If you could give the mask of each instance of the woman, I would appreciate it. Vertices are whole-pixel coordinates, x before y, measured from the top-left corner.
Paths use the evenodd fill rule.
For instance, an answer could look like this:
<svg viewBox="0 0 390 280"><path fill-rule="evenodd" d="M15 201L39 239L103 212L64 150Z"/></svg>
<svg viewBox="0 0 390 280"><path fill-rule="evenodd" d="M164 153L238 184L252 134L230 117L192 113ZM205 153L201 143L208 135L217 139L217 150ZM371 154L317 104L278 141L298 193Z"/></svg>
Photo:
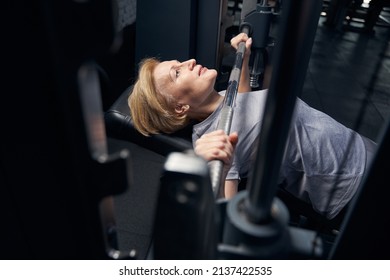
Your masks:
<svg viewBox="0 0 390 280"><path fill-rule="evenodd" d="M252 39L242 32L230 41L235 49L242 40L246 43L246 48L231 131L236 131L228 136L216 129L224 93L218 93L213 89L218 72L203 67L192 60L181 62L175 60L161 62L155 59L146 59L141 66L138 79L129 98L129 104L134 125L138 131L145 135L162 132L171 133L187 125L190 120L198 121L193 130L193 141L196 153L208 160L218 159L223 160L227 167L224 195L229 198L237 192L237 187L240 180L247 177L252 163L252 152L260 131L267 90L251 91L249 83L249 70L248 63ZM284 185L286 190L299 198L311 203L314 209L332 220L345 206L353 196L366 170L367 150L366 145L373 144L325 114L310 107L297 97L294 115L281 168L279 182Z"/></svg>

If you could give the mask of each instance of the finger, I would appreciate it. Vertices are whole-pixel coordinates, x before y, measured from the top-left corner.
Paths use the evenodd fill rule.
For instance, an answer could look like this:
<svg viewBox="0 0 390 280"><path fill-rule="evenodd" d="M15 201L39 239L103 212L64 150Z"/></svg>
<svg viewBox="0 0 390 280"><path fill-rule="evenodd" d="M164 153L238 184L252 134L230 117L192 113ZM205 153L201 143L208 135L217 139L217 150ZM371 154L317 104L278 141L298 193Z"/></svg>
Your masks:
<svg viewBox="0 0 390 280"><path fill-rule="evenodd" d="M248 40L248 35L245 33L241 33L236 36L232 38L230 42L233 47L236 48L237 48L239 43L243 41L244 41L244 42Z"/></svg>
<svg viewBox="0 0 390 280"><path fill-rule="evenodd" d="M224 162L225 164L229 164L230 162L231 155L224 150L217 148L212 148L202 149L199 151L195 151L197 154L198 155L202 157L207 161L216 160L220 160Z"/></svg>
<svg viewBox="0 0 390 280"><path fill-rule="evenodd" d="M230 164L230 163L234 150L233 144L228 141L216 141L212 142L208 141L204 141L202 142L198 142L195 148L195 153L207 160L212 160L216 159L221 160L226 164Z"/></svg>
<svg viewBox="0 0 390 280"><path fill-rule="evenodd" d="M233 146L234 148L238 142L238 133L236 132L234 132L229 135L229 140Z"/></svg>
<svg viewBox="0 0 390 280"><path fill-rule="evenodd" d="M213 139L202 141L198 141L196 144L196 150L200 153L204 153L212 149L229 150L229 149L232 150L233 149L233 145L228 141L230 140L223 138L222 140L214 139L213 137Z"/></svg>
<svg viewBox="0 0 390 280"><path fill-rule="evenodd" d="M246 49L250 49L252 44L252 38L250 37L250 38L247 39L249 40L246 40L245 44L246 42Z"/></svg>
<svg viewBox="0 0 390 280"><path fill-rule="evenodd" d="M220 130L216 131L213 131L213 132L202 135L199 139L196 140L196 144L199 145L204 143L208 143L217 142L225 143L229 141L229 138L224 131Z"/></svg>

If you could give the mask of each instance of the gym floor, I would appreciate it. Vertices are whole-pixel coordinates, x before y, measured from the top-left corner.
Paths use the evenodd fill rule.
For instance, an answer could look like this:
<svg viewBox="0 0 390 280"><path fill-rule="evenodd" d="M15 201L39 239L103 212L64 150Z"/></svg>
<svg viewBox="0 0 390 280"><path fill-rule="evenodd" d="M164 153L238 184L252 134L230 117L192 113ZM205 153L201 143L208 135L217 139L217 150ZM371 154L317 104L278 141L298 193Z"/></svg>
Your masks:
<svg viewBox="0 0 390 280"><path fill-rule="evenodd" d="M389 28L376 26L373 33L361 33L346 29L340 30L332 29L324 25L324 18L322 17L319 23L305 82L301 98L313 107L328 114L340 122L376 142L380 142L381 130L390 118L390 69ZM119 235L119 247L124 250L136 249L138 259L145 259L151 244L155 209L161 169L164 162L163 157L133 144L110 139L112 145L129 149L131 153L132 164L131 169L132 182L127 192L116 197L117 228Z"/></svg>

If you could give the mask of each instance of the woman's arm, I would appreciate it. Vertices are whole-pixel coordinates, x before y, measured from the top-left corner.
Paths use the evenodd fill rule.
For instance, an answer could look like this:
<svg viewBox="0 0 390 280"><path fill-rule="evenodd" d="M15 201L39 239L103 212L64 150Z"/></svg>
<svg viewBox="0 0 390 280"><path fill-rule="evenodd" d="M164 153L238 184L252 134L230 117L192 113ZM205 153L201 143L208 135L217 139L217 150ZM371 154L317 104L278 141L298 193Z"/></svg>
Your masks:
<svg viewBox="0 0 390 280"><path fill-rule="evenodd" d="M244 56L239 85L238 92L240 93L247 92L251 91L250 83L250 79L249 62L251 51L252 39L248 37L249 36L245 33L241 33L231 39L230 44L236 49L237 49L240 42L245 42L246 44L246 48Z"/></svg>
<svg viewBox="0 0 390 280"><path fill-rule="evenodd" d="M222 196L228 199L232 198L236 193L237 195L238 189L238 180L226 180L225 183L223 192Z"/></svg>

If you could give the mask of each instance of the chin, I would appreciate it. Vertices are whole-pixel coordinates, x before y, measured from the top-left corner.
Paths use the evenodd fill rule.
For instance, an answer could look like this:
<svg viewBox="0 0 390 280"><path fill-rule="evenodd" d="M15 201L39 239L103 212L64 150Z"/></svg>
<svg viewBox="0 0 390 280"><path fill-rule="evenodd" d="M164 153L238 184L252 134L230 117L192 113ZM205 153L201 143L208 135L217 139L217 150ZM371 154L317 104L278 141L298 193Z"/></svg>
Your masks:
<svg viewBox="0 0 390 280"><path fill-rule="evenodd" d="M212 76L213 74L216 78L218 74L217 70L213 69L209 69L210 73L212 73Z"/></svg>

